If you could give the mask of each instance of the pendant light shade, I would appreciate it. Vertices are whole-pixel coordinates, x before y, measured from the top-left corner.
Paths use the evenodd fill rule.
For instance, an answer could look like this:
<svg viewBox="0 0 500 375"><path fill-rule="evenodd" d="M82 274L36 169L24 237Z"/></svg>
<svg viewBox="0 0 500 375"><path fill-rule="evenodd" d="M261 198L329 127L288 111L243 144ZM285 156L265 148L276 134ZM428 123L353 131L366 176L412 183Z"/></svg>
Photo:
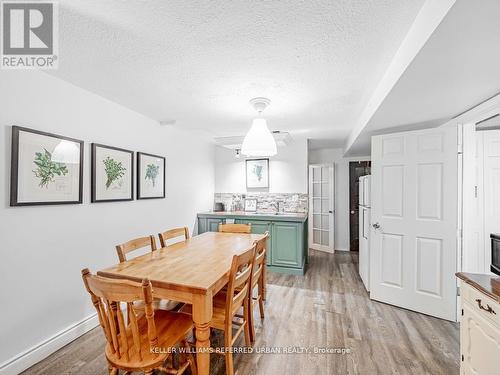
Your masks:
<svg viewBox="0 0 500 375"><path fill-rule="evenodd" d="M277 148L275 140L272 134L268 129L266 120L262 118L257 118L253 120L252 125L243 142L241 151L244 155L253 157L262 156L273 156L277 154Z"/></svg>
<svg viewBox="0 0 500 375"><path fill-rule="evenodd" d="M72 142L66 140L62 140L55 148L50 159L54 162L69 164L79 164L80 160L80 151L76 144Z"/></svg>
<svg viewBox="0 0 500 375"><path fill-rule="evenodd" d="M273 156L277 154L277 148L275 140L272 134L267 127L267 122L264 118L260 117L254 119L251 127L244 139L241 150L241 153L247 156L256 157ZM266 107L270 104L270 100L266 98L255 98L249 101L251 103L260 115Z"/></svg>

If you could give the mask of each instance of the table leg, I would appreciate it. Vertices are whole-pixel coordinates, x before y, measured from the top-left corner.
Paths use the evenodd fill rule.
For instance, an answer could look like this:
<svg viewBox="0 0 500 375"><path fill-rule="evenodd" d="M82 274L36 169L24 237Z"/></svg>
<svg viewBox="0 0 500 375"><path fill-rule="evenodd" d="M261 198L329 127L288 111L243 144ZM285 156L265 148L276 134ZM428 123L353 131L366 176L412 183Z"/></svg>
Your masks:
<svg viewBox="0 0 500 375"><path fill-rule="evenodd" d="M193 319L195 327L196 344L197 352L197 367L199 375L209 375L210 369L210 355L209 351L210 345L210 322L212 318L212 294L210 292L205 295L195 295L193 299Z"/></svg>

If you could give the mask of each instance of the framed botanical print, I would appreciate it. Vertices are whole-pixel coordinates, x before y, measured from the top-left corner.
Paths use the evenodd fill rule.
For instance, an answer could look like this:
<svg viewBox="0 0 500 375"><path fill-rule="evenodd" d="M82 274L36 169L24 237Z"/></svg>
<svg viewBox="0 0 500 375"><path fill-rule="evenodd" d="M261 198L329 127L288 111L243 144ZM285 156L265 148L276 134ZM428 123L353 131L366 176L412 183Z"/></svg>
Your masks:
<svg viewBox="0 0 500 375"><path fill-rule="evenodd" d="M92 171L91 176L91 202L129 201L134 199L133 195L134 191L133 186L134 152L119 148L92 143L91 156Z"/></svg>
<svg viewBox="0 0 500 375"><path fill-rule="evenodd" d="M69 204L75 204L82 203L83 191L83 141L63 136L16 126L12 126L10 206Z"/></svg>
<svg viewBox="0 0 500 375"><path fill-rule="evenodd" d="M244 211L249 212L256 212L257 210L257 199L250 198L252 199L247 198L246 200L245 198Z"/></svg>
<svg viewBox="0 0 500 375"><path fill-rule="evenodd" d="M269 188L269 159L251 159L246 161L246 184L248 189L257 188Z"/></svg>
<svg viewBox="0 0 500 375"><path fill-rule="evenodd" d="M137 152L137 199L146 199L165 198L165 171L166 161L165 157L145 153Z"/></svg>

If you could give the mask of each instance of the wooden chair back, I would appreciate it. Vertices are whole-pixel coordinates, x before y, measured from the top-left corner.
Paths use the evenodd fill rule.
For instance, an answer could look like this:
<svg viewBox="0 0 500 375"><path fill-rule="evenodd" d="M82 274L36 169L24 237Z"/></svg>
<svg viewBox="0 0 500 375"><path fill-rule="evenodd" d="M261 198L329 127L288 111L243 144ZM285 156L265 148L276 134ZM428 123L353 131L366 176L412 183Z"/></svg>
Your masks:
<svg viewBox="0 0 500 375"><path fill-rule="evenodd" d="M255 243L253 246L241 254L233 256L228 285L226 301L226 320L231 324L232 318L241 307L247 298L248 294L250 291L250 283L252 271L252 267L255 256Z"/></svg>
<svg viewBox="0 0 500 375"><path fill-rule="evenodd" d="M141 283L124 280L109 279L91 274L88 269L83 269L82 274L83 282L90 295L112 355L125 361L141 361L146 357L151 357L151 352L145 348L153 348L158 346L158 339L154 317L152 290L151 282L145 278ZM141 337L138 320L132 304L137 301L141 301L145 307L145 316L147 324L147 335ZM126 303L128 319L128 325L126 325L121 305Z"/></svg>
<svg viewBox="0 0 500 375"><path fill-rule="evenodd" d="M250 223L248 224L219 224L218 229L219 232L232 233L238 233L247 234L251 233L251 225Z"/></svg>
<svg viewBox="0 0 500 375"><path fill-rule="evenodd" d="M152 235L148 236L134 239L122 244L116 246L116 248L120 263L121 262L125 262L127 259L126 254L133 251L146 247L150 247L151 251L157 250L155 237Z"/></svg>
<svg viewBox="0 0 500 375"><path fill-rule="evenodd" d="M188 227L183 227L181 228L175 228L158 234L160 241L161 247L166 247L167 245L167 240L183 236L185 240L189 239L190 236Z"/></svg>
<svg viewBox="0 0 500 375"><path fill-rule="evenodd" d="M253 264L253 270L251 278L252 279L251 284L252 288L258 283L259 279L263 272L265 258L266 256L267 242L269 238L269 232L266 231L264 236L261 240L255 241L256 250L255 251L255 256Z"/></svg>

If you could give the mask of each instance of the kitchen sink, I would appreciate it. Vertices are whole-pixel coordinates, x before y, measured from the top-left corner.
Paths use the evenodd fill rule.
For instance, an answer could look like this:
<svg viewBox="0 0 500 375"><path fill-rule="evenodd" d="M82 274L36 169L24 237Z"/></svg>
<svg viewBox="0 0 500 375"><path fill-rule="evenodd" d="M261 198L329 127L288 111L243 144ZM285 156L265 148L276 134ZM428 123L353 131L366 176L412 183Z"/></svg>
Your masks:
<svg viewBox="0 0 500 375"><path fill-rule="evenodd" d="M289 213L281 212L256 212L255 215L272 216L285 216L289 215Z"/></svg>

